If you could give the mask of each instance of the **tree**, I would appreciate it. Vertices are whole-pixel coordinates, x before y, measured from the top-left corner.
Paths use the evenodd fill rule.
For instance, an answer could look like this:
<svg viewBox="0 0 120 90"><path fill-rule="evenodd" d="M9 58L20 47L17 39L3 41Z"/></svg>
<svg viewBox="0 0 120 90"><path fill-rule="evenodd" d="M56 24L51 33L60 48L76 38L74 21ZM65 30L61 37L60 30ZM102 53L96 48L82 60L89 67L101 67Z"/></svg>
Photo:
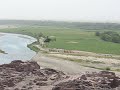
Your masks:
<svg viewBox="0 0 120 90"><path fill-rule="evenodd" d="M112 41L112 42L119 43L120 43L120 37L116 36L113 36Z"/></svg>
<svg viewBox="0 0 120 90"><path fill-rule="evenodd" d="M49 43L51 40L48 36L47 36L44 41L45 42Z"/></svg>
<svg viewBox="0 0 120 90"><path fill-rule="evenodd" d="M108 34L102 34L101 37L102 40L108 41L112 41L112 37Z"/></svg>
<svg viewBox="0 0 120 90"><path fill-rule="evenodd" d="M34 35L37 40L38 43L40 43L40 38L44 36L43 35L42 33L35 33Z"/></svg>
<svg viewBox="0 0 120 90"><path fill-rule="evenodd" d="M104 32L100 34L100 36L102 40L116 43L120 43L120 36L117 32L107 31L108 32ZM98 35L97 31L96 34Z"/></svg>
<svg viewBox="0 0 120 90"><path fill-rule="evenodd" d="M96 32L95 36L96 34L96 36L100 36L100 32Z"/></svg>

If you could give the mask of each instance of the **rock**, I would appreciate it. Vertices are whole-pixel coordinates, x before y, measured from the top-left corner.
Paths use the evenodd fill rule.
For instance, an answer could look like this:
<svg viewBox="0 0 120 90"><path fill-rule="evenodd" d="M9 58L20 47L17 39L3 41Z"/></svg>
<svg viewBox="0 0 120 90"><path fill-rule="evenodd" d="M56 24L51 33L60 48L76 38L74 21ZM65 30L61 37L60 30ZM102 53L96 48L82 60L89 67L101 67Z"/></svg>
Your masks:
<svg viewBox="0 0 120 90"><path fill-rule="evenodd" d="M19 88L15 88L14 90L21 90Z"/></svg>
<svg viewBox="0 0 120 90"><path fill-rule="evenodd" d="M87 80L86 76L84 75L83 75L79 78L82 80Z"/></svg>
<svg viewBox="0 0 120 90"><path fill-rule="evenodd" d="M18 60L14 61L13 60L10 64L6 64L0 65L0 90L34 90L34 88L38 88L38 90L40 90L40 87L43 86L51 85L53 84L53 79L52 81L50 78L55 75L57 77L54 80L58 80L58 79L62 78L63 73L59 71L57 71L53 69L45 68L47 69L40 69L40 67L36 62L32 61L27 61L25 62ZM20 84L22 85L19 85Z"/></svg>
<svg viewBox="0 0 120 90"><path fill-rule="evenodd" d="M18 65L16 67L15 64L16 66L16 62L13 63L13 62L10 64L15 66L15 67L12 67L16 69L16 71L20 72L24 72L22 71L27 72L31 72L36 69L40 69L40 66L35 62L30 62L22 63L18 63Z"/></svg>
<svg viewBox="0 0 120 90"><path fill-rule="evenodd" d="M47 83L43 82L37 82L36 85L41 86L47 86Z"/></svg>
<svg viewBox="0 0 120 90"><path fill-rule="evenodd" d="M40 71L40 69L36 69L32 71L32 74L39 76L45 76L43 72Z"/></svg>
<svg viewBox="0 0 120 90"><path fill-rule="evenodd" d="M58 73L60 73L56 71L56 70L48 68L44 68L46 69L43 69L45 74L50 75L54 74Z"/></svg>
<svg viewBox="0 0 120 90"><path fill-rule="evenodd" d="M13 61L9 64L4 64L0 66L0 67L7 68L12 68L19 72L24 72L22 71L29 72L30 72L36 69L40 69L40 66L36 63L38 62L30 61L32 62L27 61L29 62L23 62L19 60L14 60L16 61Z"/></svg>
<svg viewBox="0 0 120 90"><path fill-rule="evenodd" d="M58 77L55 75L53 75L49 78L52 80L56 80Z"/></svg>
<svg viewBox="0 0 120 90"><path fill-rule="evenodd" d="M0 85L0 90L4 90L4 86L2 85Z"/></svg>
<svg viewBox="0 0 120 90"><path fill-rule="evenodd" d="M36 62L30 61L23 62L19 60L15 61L13 61L9 64L6 64L0 65L0 90L41 90L41 88L51 86L52 89L52 90L120 90L120 78L116 76L114 72L102 71L98 73L96 72L83 74L81 75L76 75L75 78L71 77L71 75L69 76L64 74L63 72L52 69L47 68L43 69L40 69L40 67ZM47 89L47 90L51 90L51 89ZM55 82L57 84L54 84ZM54 88L53 86L54 85Z"/></svg>
<svg viewBox="0 0 120 90"><path fill-rule="evenodd" d="M78 79L70 80L65 82L61 82L51 89L54 90L120 90L116 88L120 88L120 79L118 76L117 78L114 72L102 71L98 73L93 73L89 74L91 73L87 74L89 73L82 75L83 76L76 78Z"/></svg>
<svg viewBox="0 0 120 90"><path fill-rule="evenodd" d="M10 80L6 79L3 81L2 80L2 84L9 87L13 87L15 84L13 80L9 79Z"/></svg>
<svg viewBox="0 0 120 90"><path fill-rule="evenodd" d="M116 76L114 72L105 71L101 71L100 73L99 71L99 76L102 77L106 77L110 79L117 77Z"/></svg>
<svg viewBox="0 0 120 90"><path fill-rule="evenodd" d="M113 88L115 88L118 87L120 84L120 79L118 78L114 78L112 81L111 80L109 85Z"/></svg>

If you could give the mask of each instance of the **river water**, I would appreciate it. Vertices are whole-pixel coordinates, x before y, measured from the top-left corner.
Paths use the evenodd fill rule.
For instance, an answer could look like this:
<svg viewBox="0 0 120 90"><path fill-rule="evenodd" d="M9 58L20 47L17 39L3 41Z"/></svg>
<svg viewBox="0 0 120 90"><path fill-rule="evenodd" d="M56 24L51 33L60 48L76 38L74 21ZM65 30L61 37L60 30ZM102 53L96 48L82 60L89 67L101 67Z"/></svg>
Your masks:
<svg viewBox="0 0 120 90"><path fill-rule="evenodd" d="M26 61L24 60L29 60L37 53L33 51L28 48L27 45L28 44L32 43L32 42L36 41L36 39L32 37L26 35L14 34L10 34L0 33L1 34L3 35L0 35L0 50L6 51L4 52L8 54L4 54L0 53L0 64L9 63L14 60L21 60Z"/></svg>

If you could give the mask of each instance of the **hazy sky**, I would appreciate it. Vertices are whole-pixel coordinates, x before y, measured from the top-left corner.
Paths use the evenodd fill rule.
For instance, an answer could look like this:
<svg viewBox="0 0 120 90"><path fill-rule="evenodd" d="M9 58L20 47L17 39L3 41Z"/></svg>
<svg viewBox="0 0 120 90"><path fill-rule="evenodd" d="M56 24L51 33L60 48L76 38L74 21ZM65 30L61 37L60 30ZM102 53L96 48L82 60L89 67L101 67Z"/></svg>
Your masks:
<svg viewBox="0 0 120 90"><path fill-rule="evenodd" d="M107 21L111 21L120 22L120 0L0 0L0 19L19 19L42 20L62 20L67 21L65 20L72 21L102 21L106 22Z"/></svg>

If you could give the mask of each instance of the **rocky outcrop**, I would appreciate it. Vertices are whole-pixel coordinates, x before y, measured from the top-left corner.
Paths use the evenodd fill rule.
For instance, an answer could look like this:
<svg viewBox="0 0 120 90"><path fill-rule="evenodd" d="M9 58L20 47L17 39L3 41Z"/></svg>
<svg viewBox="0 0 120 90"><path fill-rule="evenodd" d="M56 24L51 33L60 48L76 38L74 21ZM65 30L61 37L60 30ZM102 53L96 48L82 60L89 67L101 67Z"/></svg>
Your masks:
<svg viewBox="0 0 120 90"><path fill-rule="evenodd" d="M17 61L13 61L9 64L6 64L0 65L0 90L40 90L41 86L48 86L55 82L55 81L59 81L57 80L64 78L64 73L62 73L62 72L51 69L40 69L40 67L36 62L32 61L23 62L19 60L15 60Z"/></svg>
<svg viewBox="0 0 120 90"><path fill-rule="evenodd" d="M68 82L62 82L56 85L52 90L120 90L120 78L115 75L115 73L106 71L102 71L98 73L95 72L90 74L91 73L87 73L83 75L82 75L76 79L67 81Z"/></svg>
<svg viewBox="0 0 120 90"><path fill-rule="evenodd" d="M10 64L6 64L0 65L0 90L120 90L120 78L115 75L115 73L106 71L102 71L98 73L94 72L92 73L88 73L80 75L72 75L65 75L63 72L48 68L42 69L40 69L40 66L36 63L38 62L30 61L25 62L18 60L14 61L13 60ZM72 76L73 78L70 77ZM73 77L77 77L75 78Z"/></svg>
<svg viewBox="0 0 120 90"><path fill-rule="evenodd" d="M29 62L23 62L19 60L15 60L17 61L13 61L9 64L4 64L0 66L0 67L5 68L11 68L16 70L14 71L23 72L30 72L35 70L36 69L40 69L40 67L37 63L33 61Z"/></svg>

